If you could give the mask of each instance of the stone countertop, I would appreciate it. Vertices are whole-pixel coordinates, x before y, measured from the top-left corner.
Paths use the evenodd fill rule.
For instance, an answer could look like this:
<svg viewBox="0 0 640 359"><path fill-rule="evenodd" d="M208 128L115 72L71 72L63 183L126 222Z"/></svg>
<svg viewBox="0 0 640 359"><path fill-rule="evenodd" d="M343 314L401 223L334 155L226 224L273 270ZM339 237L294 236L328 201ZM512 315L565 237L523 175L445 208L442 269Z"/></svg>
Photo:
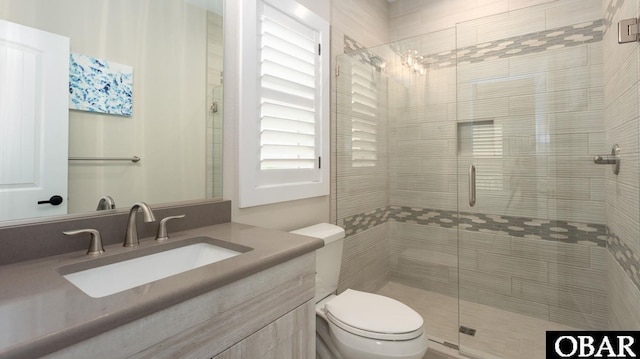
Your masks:
<svg viewBox="0 0 640 359"><path fill-rule="evenodd" d="M86 256L86 251L70 253L36 260L0 266L0 358L34 358L56 351L202 294L322 247L323 240L235 223L226 223L170 234L170 240L160 243L151 238L142 238L138 247L126 249L120 245L105 246L106 252L98 257ZM205 236L242 245L254 249L234 257L101 298L92 298L69 282L58 272L60 268L71 265L80 267L91 266L90 262L108 262L110 256L122 256L140 250L153 250L153 247L174 246L178 242L200 236Z"/></svg>

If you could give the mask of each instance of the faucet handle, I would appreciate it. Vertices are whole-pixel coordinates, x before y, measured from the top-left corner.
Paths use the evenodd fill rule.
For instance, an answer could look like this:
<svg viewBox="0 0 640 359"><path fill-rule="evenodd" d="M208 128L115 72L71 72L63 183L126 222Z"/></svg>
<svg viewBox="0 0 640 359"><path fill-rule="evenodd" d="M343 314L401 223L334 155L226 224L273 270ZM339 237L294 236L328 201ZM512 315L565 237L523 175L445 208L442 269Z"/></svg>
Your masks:
<svg viewBox="0 0 640 359"><path fill-rule="evenodd" d="M164 241L168 239L169 238L167 229L166 224L169 220L176 219L184 218L186 216L184 215L178 215L174 216L171 216L163 218L160 222L158 229L157 235L155 239L158 241Z"/></svg>
<svg viewBox="0 0 640 359"><path fill-rule="evenodd" d="M81 229L79 230L66 231L62 234L69 235L75 235L83 233L89 233L91 236L89 247L86 255L95 255L100 254L105 252L99 231L94 229Z"/></svg>

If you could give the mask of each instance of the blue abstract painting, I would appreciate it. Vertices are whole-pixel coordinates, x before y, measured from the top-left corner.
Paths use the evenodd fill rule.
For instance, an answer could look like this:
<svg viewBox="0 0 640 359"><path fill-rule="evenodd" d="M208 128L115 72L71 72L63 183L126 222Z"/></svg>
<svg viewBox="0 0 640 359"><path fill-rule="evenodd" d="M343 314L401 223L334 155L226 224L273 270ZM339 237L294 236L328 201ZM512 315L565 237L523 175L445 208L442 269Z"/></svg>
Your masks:
<svg viewBox="0 0 640 359"><path fill-rule="evenodd" d="M133 71L132 67L107 61L76 53L70 53L70 78L69 89L70 109L126 116L132 116L132 101Z"/></svg>

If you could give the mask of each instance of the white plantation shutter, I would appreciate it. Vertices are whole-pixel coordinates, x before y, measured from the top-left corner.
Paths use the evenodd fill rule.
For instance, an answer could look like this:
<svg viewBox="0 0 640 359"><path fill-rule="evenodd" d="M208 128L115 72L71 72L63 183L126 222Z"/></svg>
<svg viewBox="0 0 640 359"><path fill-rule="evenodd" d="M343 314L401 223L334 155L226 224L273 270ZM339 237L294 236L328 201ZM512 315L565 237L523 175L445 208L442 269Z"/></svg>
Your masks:
<svg viewBox="0 0 640 359"><path fill-rule="evenodd" d="M313 169L317 166L319 156L316 135L319 122L318 99L320 95L317 69L319 61L318 46L318 32L310 28L269 5L265 4L259 26L261 26L260 39L261 67L260 98L261 152L260 170Z"/></svg>
<svg viewBox="0 0 640 359"><path fill-rule="evenodd" d="M496 124L492 121L482 121L473 124L473 156L478 159L479 163L476 179L476 186L478 189L491 190L503 190L503 151L502 146L503 140L502 127Z"/></svg>
<svg viewBox="0 0 640 359"><path fill-rule="evenodd" d="M292 0L244 0L247 23L242 26L246 33L243 37L242 95L240 149L240 208L250 206L325 195L329 192L328 170L329 166L328 129L329 101L328 70L329 58L328 53L322 53L323 44L328 45L329 28L327 22Z"/></svg>
<svg viewBox="0 0 640 359"><path fill-rule="evenodd" d="M372 66L354 60L352 67L352 88L351 92L352 102L352 167L371 167L375 166L377 158L377 136L378 132L377 125L377 103L378 103L376 82L372 74Z"/></svg>

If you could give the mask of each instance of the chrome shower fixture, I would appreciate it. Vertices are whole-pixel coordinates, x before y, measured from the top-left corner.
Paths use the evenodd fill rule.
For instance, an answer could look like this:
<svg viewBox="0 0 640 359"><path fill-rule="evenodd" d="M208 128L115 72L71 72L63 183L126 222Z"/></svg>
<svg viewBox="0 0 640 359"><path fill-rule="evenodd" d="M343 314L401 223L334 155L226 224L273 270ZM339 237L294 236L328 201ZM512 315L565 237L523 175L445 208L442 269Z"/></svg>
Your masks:
<svg viewBox="0 0 640 359"><path fill-rule="evenodd" d="M423 64L424 57L418 54L418 50L408 50L405 52L400 54L402 61L403 65L408 67L411 71L422 76L426 74L426 69Z"/></svg>

